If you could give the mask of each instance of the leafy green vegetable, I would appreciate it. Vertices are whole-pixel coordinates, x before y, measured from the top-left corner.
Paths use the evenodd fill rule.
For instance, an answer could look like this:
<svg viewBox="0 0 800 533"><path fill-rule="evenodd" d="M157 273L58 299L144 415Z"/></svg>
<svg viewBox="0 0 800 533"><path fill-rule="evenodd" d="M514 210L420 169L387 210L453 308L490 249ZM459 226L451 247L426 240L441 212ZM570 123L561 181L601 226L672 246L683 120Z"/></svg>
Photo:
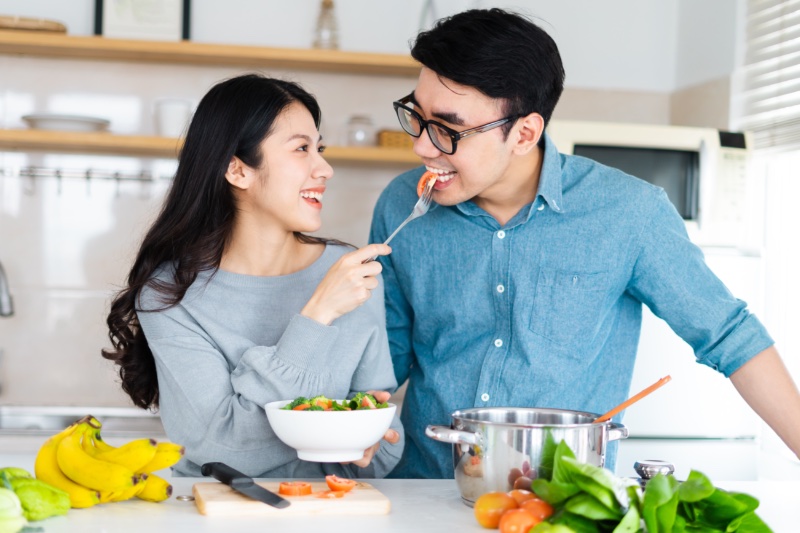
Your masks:
<svg viewBox="0 0 800 533"><path fill-rule="evenodd" d="M618 518L622 518L629 503L627 488L635 482L615 477L611 472L603 468L578 462L573 453L565 442L561 441L557 447L554 456L554 466L551 480L539 478L532 482L533 491L540 497L549 503L555 506L580 493L586 493L592 497Z"/></svg>
<svg viewBox="0 0 800 533"><path fill-rule="evenodd" d="M578 462L566 443L562 441L556 447L553 455L552 476L539 478L532 482L532 490L555 508L553 516L532 529L532 533L550 533L570 531L578 533L634 533L642 531L649 533L714 532L733 533L771 533L770 529L755 512L759 504L758 500L750 495L726 491L716 488L706 476L693 470L683 483L672 476L658 475L649 480L643 492L634 480L616 477L607 469Z"/></svg>
<svg viewBox="0 0 800 533"><path fill-rule="evenodd" d="M579 515L594 520L620 520L623 514L609 508L587 492L577 494L565 502L564 509L573 514Z"/></svg>
<svg viewBox="0 0 800 533"><path fill-rule="evenodd" d="M648 481L642 502L642 517L649 533L671 533L674 527L678 504L678 481L673 477L660 475Z"/></svg>

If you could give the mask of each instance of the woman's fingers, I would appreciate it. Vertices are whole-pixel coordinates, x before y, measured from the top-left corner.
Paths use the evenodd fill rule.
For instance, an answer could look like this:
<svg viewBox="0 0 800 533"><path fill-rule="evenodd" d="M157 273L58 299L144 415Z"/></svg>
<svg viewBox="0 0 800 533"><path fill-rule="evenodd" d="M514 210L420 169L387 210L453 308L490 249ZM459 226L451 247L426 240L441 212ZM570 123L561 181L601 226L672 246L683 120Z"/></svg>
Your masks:
<svg viewBox="0 0 800 533"><path fill-rule="evenodd" d="M391 396L390 392L379 390L368 390L367 393L372 395L380 403L388 402Z"/></svg>
<svg viewBox="0 0 800 533"><path fill-rule="evenodd" d="M351 463L361 468L367 468L380 448L380 442L367 449L361 459L360 459ZM396 430L388 429L383 438L386 441L391 444L397 444L400 440L400 435ZM371 393L381 391L368 391ZM345 465L349 463L341 463Z"/></svg>
<svg viewBox="0 0 800 533"><path fill-rule="evenodd" d="M333 265L320 283L306 306L301 310L301 314L327 325L337 318L349 312L366 302L371 297L371 292L378 287L379 283L377 277L382 270L382 265L378 261L363 262L367 259L377 255L385 255L391 252L391 248L383 244L371 244L343 256Z"/></svg>
<svg viewBox="0 0 800 533"><path fill-rule="evenodd" d="M370 244L350 253L354 260L360 263L362 263L368 259L377 256L383 256L391 253L391 247L381 243L373 243L375 244Z"/></svg>
<svg viewBox="0 0 800 533"><path fill-rule="evenodd" d="M390 444L397 444L400 440L400 435L396 430L388 429L383 438Z"/></svg>
<svg viewBox="0 0 800 533"><path fill-rule="evenodd" d="M363 457L356 461L354 461L351 463L361 468L366 468L370 464L372 459L377 452L380 446L380 443L376 443L376 444L366 450L365 451Z"/></svg>

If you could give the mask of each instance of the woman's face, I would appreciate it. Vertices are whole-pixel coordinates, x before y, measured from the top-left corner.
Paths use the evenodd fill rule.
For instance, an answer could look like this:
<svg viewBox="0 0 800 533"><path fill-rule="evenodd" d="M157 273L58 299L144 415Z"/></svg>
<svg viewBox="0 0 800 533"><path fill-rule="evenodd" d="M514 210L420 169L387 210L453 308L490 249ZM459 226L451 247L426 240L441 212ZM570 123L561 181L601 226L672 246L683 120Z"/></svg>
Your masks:
<svg viewBox="0 0 800 533"><path fill-rule="evenodd" d="M276 119L272 132L261 144L262 164L252 185L248 189L245 202L240 208L254 214L262 224L272 225L287 232L312 232L321 228L321 212L327 181L333 174L333 168L321 157L324 146L311 114L302 104L296 102L289 105Z"/></svg>

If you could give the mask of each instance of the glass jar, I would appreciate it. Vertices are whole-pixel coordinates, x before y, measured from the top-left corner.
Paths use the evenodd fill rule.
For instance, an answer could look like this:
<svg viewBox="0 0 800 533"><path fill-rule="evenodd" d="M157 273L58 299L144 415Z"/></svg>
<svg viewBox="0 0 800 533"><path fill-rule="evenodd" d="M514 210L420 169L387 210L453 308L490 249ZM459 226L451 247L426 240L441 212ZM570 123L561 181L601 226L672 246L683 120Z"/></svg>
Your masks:
<svg viewBox="0 0 800 533"><path fill-rule="evenodd" d="M339 49L338 30L338 26L335 14L333 0L322 0L318 17L314 33L314 39L312 43L312 48L325 49Z"/></svg>
<svg viewBox="0 0 800 533"><path fill-rule="evenodd" d="M371 118L367 115L352 115L347 122L347 145L352 146L373 146L375 143L375 129Z"/></svg>

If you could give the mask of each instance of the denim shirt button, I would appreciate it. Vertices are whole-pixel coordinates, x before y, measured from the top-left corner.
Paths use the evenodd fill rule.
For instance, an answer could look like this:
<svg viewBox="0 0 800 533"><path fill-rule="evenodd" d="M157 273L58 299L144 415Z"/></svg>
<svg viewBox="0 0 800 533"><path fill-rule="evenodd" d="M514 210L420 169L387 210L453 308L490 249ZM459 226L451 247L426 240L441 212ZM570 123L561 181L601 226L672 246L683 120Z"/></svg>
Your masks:
<svg viewBox="0 0 800 533"><path fill-rule="evenodd" d="M536 209L539 211L540 211L544 210L545 206L543 203L542 205L541 205Z"/></svg>
<svg viewBox="0 0 800 533"><path fill-rule="evenodd" d="M498 293L503 293L505 289L503 285L501 284L499 285L498 285L496 289Z"/></svg>
<svg viewBox="0 0 800 533"><path fill-rule="evenodd" d="M484 392L481 396L481 400L484 402L488 402L490 398L489 394L485 393Z"/></svg>
<svg viewBox="0 0 800 533"><path fill-rule="evenodd" d="M494 342L494 345L499 348L500 347L502 347L503 343L504 342L500 339L496 339Z"/></svg>
<svg viewBox="0 0 800 533"><path fill-rule="evenodd" d="M505 236L506 235L504 231L502 230L501 230L496 233L498 234L496 234L499 239L503 239Z"/></svg>

